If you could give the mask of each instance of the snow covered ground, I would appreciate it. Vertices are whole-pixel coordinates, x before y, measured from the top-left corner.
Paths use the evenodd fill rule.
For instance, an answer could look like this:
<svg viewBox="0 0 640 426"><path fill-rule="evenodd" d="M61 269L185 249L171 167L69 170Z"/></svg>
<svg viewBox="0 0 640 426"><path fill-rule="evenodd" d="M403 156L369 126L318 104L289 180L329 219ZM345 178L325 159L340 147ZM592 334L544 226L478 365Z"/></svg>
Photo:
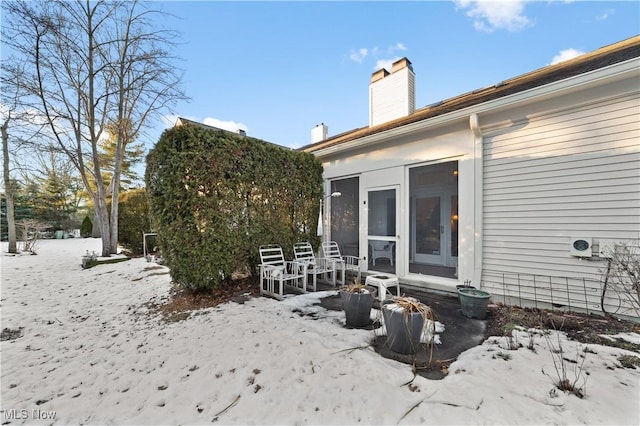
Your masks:
<svg viewBox="0 0 640 426"><path fill-rule="evenodd" d="M350 350L370 344L373 332L343 328L344 314L312 305L327 292L290 297L281 302L266 298L254 298L243 304L232 302L193 313L187 320L169 323L150 313L145 303L165 299L171 286L167 268L139 259L81 270L81 257L87 250L100 252L100 239L41 240L37 255L8 256L6 243L2 244L1 328L21 331L21 337L1 342L1 414L3 424L344 424L640 424L640 369L620 368L619 356L640 354L610 347L590 345L585 353L584 346L552 332L550 340L556 347L560 341L568 359L577 360L578 365L565 360L570 381L576 380L575 367L582 364L582 374L577 376L578 386L584 386L586 395L583 399L555 389L556 371L547 339L540 335L534 337L532 350L527 349L530 338L525 331L515 336L525 347L509 351L506 337L494 338L460 355L443 380L433 381L412 374L410 366L380 357L370 348ZM319 313L315 316L300 315L293 309ZM446 328L439 337L447 339Z"/></svg>

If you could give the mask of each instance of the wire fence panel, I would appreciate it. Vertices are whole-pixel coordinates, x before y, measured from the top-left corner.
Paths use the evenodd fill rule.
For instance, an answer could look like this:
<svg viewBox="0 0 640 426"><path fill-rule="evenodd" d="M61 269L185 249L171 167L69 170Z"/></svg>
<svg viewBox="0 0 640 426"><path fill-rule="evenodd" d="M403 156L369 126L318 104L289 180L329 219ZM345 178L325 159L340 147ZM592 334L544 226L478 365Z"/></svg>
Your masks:
<svg viewBox="0 0 640 426"><path fill-rule="evenodd" d="M483 275L483 289L491 293L494 298L508 305L563 311L582 311L588 313L615 313L629 315L631 307L627 302L616 293L609 291L603 297L604 283L601 279L579 277L555 276L509 272L491 271L484 270Z"/></svg>
<svg viewBox="0 0 640 426"><path fill-rule="evenodd" d="M507 305L564 311L571 311L601 314L612 314L636 318L640 318L640 239L626 242L614 243L609 242L607 246L598 248L603 259L607 261L605 270L591 276L560 276L485 269L482 275L482 288L492 294L494 302L502 302ZM606 244L601 240L600 245Z"/></svg>

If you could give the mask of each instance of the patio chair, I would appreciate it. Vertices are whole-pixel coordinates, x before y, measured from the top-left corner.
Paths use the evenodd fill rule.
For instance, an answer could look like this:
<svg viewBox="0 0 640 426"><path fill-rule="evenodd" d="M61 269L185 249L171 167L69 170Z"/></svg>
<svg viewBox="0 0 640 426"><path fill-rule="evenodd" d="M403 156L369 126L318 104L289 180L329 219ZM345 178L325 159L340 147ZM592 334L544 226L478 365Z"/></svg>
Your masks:
<svg viewBox="0 0 640 426"><path fill-rule="evenodd" d="M330 282L335 288L336 284L336 276L335 263L329 259L325 258L316 258L311 245L309 242L300 242L295 244L294 245L294 256L296 261L307 264L307 274L313 276L313 291L317 291L317 284L318 276L322 276L324 280Z"/></svg>
<svg viewBox="0 0 640 426"><path fill-rule="evenodd" d="M345 285L346 279L346 273L351 272L356 273L359 282L361 279L361 272L360 261L361 259L355 256L345 255L341 255L339 245L334 241L324 241L321 246L324 257L331 260L335 263L336 275L336 279L341 285ZM338 271L340 273L338 279Z"/></svg>
<svg viewBox="0 0 640 426"><path fill-rule="evenodd" d="M283 254L282 248L278 245L268 245L259 247L261 264L260 265L260 293L268 295L280 300L284 299L284 287L286 286L300 292L306 292L307 282L307 264L294 261L286 261Z"/></svg>
<svg viewBox="0 0 640 426"><path fill-rule="evenodd" d="M388 259L390 262L390 264L393 268L393 251L395 247L395 243L387 241L372 241L368 244L371 250L371 257L374 267L376 264L376 260L382 258Z"/></svg>

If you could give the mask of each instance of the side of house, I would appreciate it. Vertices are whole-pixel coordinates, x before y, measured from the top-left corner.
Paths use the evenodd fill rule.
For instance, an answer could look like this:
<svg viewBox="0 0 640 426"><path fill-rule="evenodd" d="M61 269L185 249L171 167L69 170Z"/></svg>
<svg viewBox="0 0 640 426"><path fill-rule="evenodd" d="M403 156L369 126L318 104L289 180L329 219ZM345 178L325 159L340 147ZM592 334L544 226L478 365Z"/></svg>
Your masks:
<svg viewBox="0 0 640 426"><path fill-rule="evenodd" d="M640 239L640 37L634 37L560 64L548 67L414 111L414 74L411 62L406 57L396 62L391 71L374 72L370 86L370 125L326 139L326 126L313 134L318 138L302 150L313 153L323 161L326 193L341 192L341 197L327 199L328 223L324 238L336 240L344 253L366 258L365 269L370 272L396 273L405 284L447 291L469 281L510 303L599 311L601 291L608 259L601 251L615 243ZM614 298L604 300L609 312L621 304Z"/></svg>

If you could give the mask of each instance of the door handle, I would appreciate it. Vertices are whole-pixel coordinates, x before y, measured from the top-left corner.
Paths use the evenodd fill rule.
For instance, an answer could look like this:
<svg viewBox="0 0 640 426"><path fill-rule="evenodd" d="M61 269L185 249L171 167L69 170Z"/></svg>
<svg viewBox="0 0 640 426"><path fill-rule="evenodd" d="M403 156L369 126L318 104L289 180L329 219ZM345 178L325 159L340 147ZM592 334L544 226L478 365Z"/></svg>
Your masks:
<svg viewBox="0 0 640 426"><path fill-rule="evenodd" d="M444 226L442 225L441 224L440 229L441 234L444 234L445 230L444 232Z"/></svg>

